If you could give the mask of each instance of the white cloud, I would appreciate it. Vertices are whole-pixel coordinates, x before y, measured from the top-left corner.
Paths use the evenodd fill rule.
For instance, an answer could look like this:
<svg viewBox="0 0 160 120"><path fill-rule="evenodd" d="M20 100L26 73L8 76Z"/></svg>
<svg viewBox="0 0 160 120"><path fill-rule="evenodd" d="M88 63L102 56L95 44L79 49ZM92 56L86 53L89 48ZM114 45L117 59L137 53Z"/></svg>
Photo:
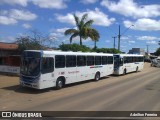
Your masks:
<svg viewBox="0 0 160 120"><path fill-rule="evenodd" d="M129 38L130 37L123 36L122 35L121 40L128 40Z"/></svg>
<svg viewBox="0 0 160 120"><path fill-rule="evenodd" d="M99 0L81 0L80 2L84 4L93 4L97 2Z"/></svg>
<svg viewBox="0 0 160 120"><path fill-rule="evenodd" d="M109 40L104 41L107 43L108 43L112 42Z"/></svg>
<svg viewBox="0 0 160 120"><path fill-rule="evenodd" d="M56 30L56 32L63 33L68 29L69 29L71 28L63 27L65 28L60 28Z"/></svg>
<svg viewBox="0 0 160 120"><path fill-rule="evenodd" d="M4 4L15 5L20 5L26 7L24 6L28 6L27 5L28 0L1 0L0 3L0 4Z"/></svg>
<svg viewBox="0 0 160 120"><path fill-rule="evenodd" d="M0 13L0 24L8 25L13 24L15 24L19 21L17 20L29 21L33 20L37 18L37 15L33 13L29 12L31 11L21 10L16 9L12 9L8 11L6 10L2 10ZM23 27L28 27L30 26L23 25Z"/></svg>
<svg viewBox="0 0 160 120"><path fill-rule="evenodd" d="M88 10L85 12L81 12L77 11L75 14L79 17L81 17L85 14L87 13L88 15L88 19L90 19L94 20L94 24L93 22L94 25L103 26L110 26L115 20L115 18L108 18L108 15L105 14L97 8L96 7L94 11L90 10ZM64 16L62 15L56 14L57 21L58 19L60 22L67 23L74 25L75 25L75 21L73 15L74 14L69 13L68 14Z"/></svg>
<svg viewBox="0 0 160 120"><path fill-rule="evenodd" d="M12 25L17 23L17 19L16 21L15 19L4 16L0 16L0 24L7 25Z"/></svg>
<svg viewBox="0 0 160 120"><path fill-rule="evenodd" d="M31 28L32 26L30 24L24 23L22 26L27 29Z"/></svg>
<svg viewBox="0 0 160 120"><path fill-rule="evenodd" d="M103 0L101 3L102 6L106 7L109 11L117 13L125 16L129 16L135 18L151 17L155 17L160 16L160 6L159 4L143 5L138 5L138 3L137 3L133 0L120 0L117 2L109 0Z"/></svg>
<svg viewBox="0 0 160 120"><path fill-rule="evenodd" d="M16 38L12 36L2 36L4 37L0 37L0 42L9 42L7 43L15 42Z"/></svg>
<svg viewBox="0 0 160 120"><path fill-rule="evenodd" d="M148 44L159 44L155 41L147 41L149 42L145 42Z"/></svg>
<svg viewBox="0 0 160 120"><path fill-rule="evenodd" d="M19 20L23 20L28 21L33 20L37 18L37 15L33 13L32 13L29 11L20 10L16 9L13 9L9 11L9 16L12 18Z"/></svg>
<svg viewBox="0 0 160 120"><path fill-rule="evenodd" d="M160 40L160 38L153 36L138 36L137 39L140 40L152 40L150 41L156 40Z"/></svg>
<svg viewBox="0 0 160 120"><path fill-rule="evenodd" d="M135 41L131 40L127 41L130 43L135 43Z"/></svg>
<svg viewBox="0 0 160 120"><path fill-rule="evenodd" d="M131 29L145 31L153 31L154 30L155 31L160 30L160 20L156 20L152 19L142 18L143 19L139 19L136 21L131 21L127 20L123 22L125 26L125 27L129 28L128 27L130 27L130 28ZM132 24L135 26L131 27L130 26L132 25Z"/></svg>
<svg viewBox="0 0 160 120"><path fill-rule="evenodd" d="M67 5L65 3L66 0L31 0L33 3L34 4L40 7L41 8L48 8L61 9L67 8Z"/></svg>

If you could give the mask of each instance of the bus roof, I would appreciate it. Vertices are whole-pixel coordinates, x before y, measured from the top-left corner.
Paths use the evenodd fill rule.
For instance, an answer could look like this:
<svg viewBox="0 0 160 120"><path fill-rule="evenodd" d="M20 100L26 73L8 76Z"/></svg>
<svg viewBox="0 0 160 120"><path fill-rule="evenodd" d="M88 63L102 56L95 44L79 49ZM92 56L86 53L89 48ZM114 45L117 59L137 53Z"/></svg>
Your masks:
<svg viewBox="0 0 160 120"><path fill-rule="evenodd" d="M80 52L66 51L61 51L53 50L49 51L41 50L26 50L24 51L36 52L40 52L46 55L98 55L103 56L101 55L113 56L113 54L107 53L103 53L89 52Z"/></svg>
<svg viewBox="0 0 160 120"><path fill-rule="evenodd" d="M118 55L122 57L127 56L142 56L144 55L134 54L116 54L114 55Z"/></svg>

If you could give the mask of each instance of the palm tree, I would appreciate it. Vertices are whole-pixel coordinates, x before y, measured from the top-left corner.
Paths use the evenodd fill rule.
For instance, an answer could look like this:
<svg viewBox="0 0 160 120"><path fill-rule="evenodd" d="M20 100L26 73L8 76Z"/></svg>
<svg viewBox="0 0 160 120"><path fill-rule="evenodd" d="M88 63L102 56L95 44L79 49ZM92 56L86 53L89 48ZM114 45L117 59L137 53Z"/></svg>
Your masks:
<svg viewBox="0 0 160 120"><path fill-rule="evenodd" d="M76 24L77 29L70 29L66 30L64 34L67 35L71 35L70 40L70 44L72 43L72 39L75 37L79 36L80 38L80 45L82 45L82 39L87 39L89 37L94 41L98 41L98 40L100 37L98 31L92 28L91 27L92 23L94 22L93 20L89 20L86 22L85 22L87 18L88 14L84 14L81 19L80 21L79 19L74 13L74 17Z"/></svg>

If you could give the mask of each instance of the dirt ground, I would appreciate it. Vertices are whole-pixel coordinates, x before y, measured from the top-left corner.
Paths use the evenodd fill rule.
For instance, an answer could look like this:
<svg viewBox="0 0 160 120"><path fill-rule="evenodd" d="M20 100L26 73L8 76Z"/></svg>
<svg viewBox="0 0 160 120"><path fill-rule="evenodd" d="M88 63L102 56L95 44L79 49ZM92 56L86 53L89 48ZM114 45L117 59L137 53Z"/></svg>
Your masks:
<svg viewBox="0 0 160 120"><path fill-rule="evenodd" d="M104 102L107 102L108 98L112 99L119 96L119 91L125 89L122 93L130 92L125 90L131 88L135 89L135 87L139 86L139 88L144 87L146 83L147 84L151 84L147 82L155 82L157 86L156 89L159 89L159 85L160 85L156 80L152 81L151 78L158 77L159 77L159 68L152 67L151 68L150 63L145 63L144 68L142 72L133 73L125 75L126 76L116 76L112 75L105 77L101 80L97 82L92 81L87 81L73 84L69 85L66 85L64 89L58 90L58 91L53 88L49 88L44 90L36 90L34 89L21 87L19 84L19 77L15 76L0 75L0 110L6 111L9 110L45 110L44 106L47 106L46 110L53 110L56 106L58 110L64 110L64 108L60 108L69 105L72 107L76 108L73 103L75 102L75 105L79 105L79 107L83 106L82 103L76 104L76 102L81 102L83 97L85 100L85 98L90 99L90 97L84 97L87 93L88 94L90 95L93 102L97 100L98 98L97 96L93 101L92 97L94 97L89 93L91 92L95 94L96 93L100 93L103 97L107 97L106 101ZM74 99L71 106L71 104L65 104L66 103L65 101L72 98ZM64 104L60 104L61 106L57 106L58 102L62 102L64 100ZM137 88L136 90L131 92L138 94L141 96L140 92L136 92ZM124 99L128 99L133 97L130 96L128 97L121 97ZM90 100L83 103L88 102L90 102L86 104L91 104ZM141 84L139 83L139 79L142 79ZM117 89L121 86L123 86L122 89ZM111 94L111 96L106 96L106 94ZM154 99L159 101L159 97ZM104 88L106 90L102 91L100 90ZM81 97L79 98L75 100L76 97ZM126 96L131 94L130 93L126 95ZM108 89L109 86L111 89ZM139 76L138 80L137 76ZM148 89L152 89L154 88L150 88ZM104 93L105 95L101 94ZM67 106L66 109L68 110ZM152 87L154 87L153 84ZM105 92L108 91L109 90L109 92ZM56 103L53 102L56 101ZM116 86L118 85L119 87ZM128 88L123 88L126 87ZM115 91L116 93L113 92ZM81 94L84 93L86 94ZM156 103L158 102L153 102Z"/></svg>
<svg viewBox="0 0 160 120"><path fill-rule="evenodd" d="M8 94L13 91L10 90L14 90L18 88L19 86L19 78L20 77L16 76L11 75L13 76L5 75L0 75L0 97ZM150 69L151 68L150 63L145 63L144 68L143 72L144 71L146 71Z"/></svg>

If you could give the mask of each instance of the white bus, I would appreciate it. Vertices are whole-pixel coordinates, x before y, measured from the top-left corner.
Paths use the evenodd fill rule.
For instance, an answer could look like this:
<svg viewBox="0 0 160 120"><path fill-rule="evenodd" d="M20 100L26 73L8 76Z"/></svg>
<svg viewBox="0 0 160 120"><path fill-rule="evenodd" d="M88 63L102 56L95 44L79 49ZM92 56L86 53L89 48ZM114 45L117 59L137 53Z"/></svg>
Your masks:
<svg viewBox="0 0 160 120"><path fill-rule="evenodd" d="M123 74L125 75L127 73L137 71L135 72L140 71L143 69L144 63L144 57L143 55L129 54L115 54L114 57L114 74L119 75Z"/></svg>
<svg viewBox="0 0 160 120"><path fill-rule="evenodd" d="M42 89L51 87L55 87L58 89L62 88L64 85L68 84L87 80L94 79L97 81L102 77L112 74L114 69L113 62L114 64L113 58L113 54L95 53L72 52L51 51L42 51L32 50L28 50L23 52L21 59L20 81L20 85L28 87L30 87L38 89Z"/></svg>

